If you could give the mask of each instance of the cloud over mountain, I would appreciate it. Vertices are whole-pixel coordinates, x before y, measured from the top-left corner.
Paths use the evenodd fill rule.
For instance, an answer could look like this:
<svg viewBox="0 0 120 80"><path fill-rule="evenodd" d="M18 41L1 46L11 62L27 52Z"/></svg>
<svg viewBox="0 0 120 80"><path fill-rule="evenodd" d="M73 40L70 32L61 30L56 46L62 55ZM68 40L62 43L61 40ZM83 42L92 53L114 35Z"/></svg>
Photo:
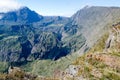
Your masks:
<svg viewBox="0 0 120 80"><path fill-rule="evenodd" d="M0 0L0 12L6 12L17 9L21 7L21 4L18 3L17 0Z"/></svg>

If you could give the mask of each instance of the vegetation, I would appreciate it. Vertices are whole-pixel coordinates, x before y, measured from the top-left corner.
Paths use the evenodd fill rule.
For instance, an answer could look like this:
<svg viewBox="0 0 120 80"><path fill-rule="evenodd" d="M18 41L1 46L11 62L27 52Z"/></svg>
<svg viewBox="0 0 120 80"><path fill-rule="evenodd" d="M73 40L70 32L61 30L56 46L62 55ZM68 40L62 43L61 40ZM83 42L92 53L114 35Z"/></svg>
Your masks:
<svg viewBox="0 0 120 80"><path fill-rule="evenodd" d="M82 56L76 59L76 61L72 64L74 65L78 66L77 65L82 67L83 68L79 69L77 74L79 75L77 76L82 76L86 79L94 80L93 79L101 80L105 79L106 80L106 79L115 80L119 80L120 78L120 73L119 68L120 70L119 59L120 61L119 50L120 48L118 47L118 43L120 46L119 42L116 41L116 38L114 39L113 43L111 43L110 49L109 47L106 51L105 48L106 42L108 38L108 35L111 35L107 33L108 34L103 35L99 41L85 54ZM116 34L114 37L117 37Z"/></svg>
<svg viewBox="0 0 120 80"><path fill-rule="evenodd" d="M8 68L9 67L8 62L0 62L0 72L6 72Z"/></svg>
<svg viewBox="0 0 120 80"><path fill-rule="evenodd" d="M77 78L78 78L94 80L113 79L119 80L120 76L120 53L120 43L116 40L112 41L115 42L109 48L105 50L106 41L110 35L108 30L109 30L114 26L109 26L111 25L118 20L119 22L119 16L120 11L119 8L115 8L109 7L111 8L103 7L91 7L86 9L86 8L79 11L71 17L70 18L57 16L43 16L39 15L35 12L30 10L30 9L25 7L17 11L7 12L9 13L3 13L4 17L0 20L0 70L1 74L0 75L0 79L7 80L25 80L23 79L27 76L26 75L32 80L36 80L35 79L39 80L39 77L47 80L51 79L53 80L59 78L59 73L66 72L66 68L68 68L70 64L71 65L77 66L78 70L77 75L70 74L68 74L73 76L71 79L68 75L67 78L73 80L75 76ZM7 73L8 68L10 65L15 66L22 68L26 72L19 70L21 71L16 71L11 74L5 74L6 71ZM111 32L115 33L114 37L117 39L116 36L118 34L111 30ZM32 74L38 75L42 75L34 78ZM78 58L79 54L83 53L87 52ZM78 51L78 54L74 53ZM64 73L65 77L67 73ZM89 52L87 50L90 48ZM119 26L116 27L119 29ZM30 74L27 73L30 72ZM31 78L29 77L32 76ZM47 77L42 77L45 76Z"/></svg>
<svg viewBox="0 0 120 80"><path fill-rule="evenodd" d="M106 41L108 39L109 35L109 33L105 33L97 42L90 50L90 51L86 53L88 53L101 52L105 49Z"/></svg>

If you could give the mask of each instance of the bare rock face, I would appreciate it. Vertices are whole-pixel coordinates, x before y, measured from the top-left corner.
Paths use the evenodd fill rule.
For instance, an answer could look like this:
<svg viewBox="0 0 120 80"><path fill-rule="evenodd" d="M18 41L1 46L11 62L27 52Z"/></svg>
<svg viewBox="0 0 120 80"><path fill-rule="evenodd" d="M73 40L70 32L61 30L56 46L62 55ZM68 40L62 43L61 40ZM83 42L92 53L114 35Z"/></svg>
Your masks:
<svg viewBox="0 0 120 80"><path fill-rule="evenodd" d="M19 71L21 71L23 70L18 67L16 67L10 66L8 70L8 74L12 74Z"/></svg>
<svg viewBox="0 0 120 80"><path fill-rule="evenodd" d="M71 65L64 71L64 75L62 77L63 80L70 79L74 79L75 80L79 79L79 80L83 79L83 78L79 76L78 78L77 74L78 72L81 67L79 66Z"/></svg>
<svg viewBox="0 0 120 80"><path fill-rule="evenodd" d="M112 30L110 31L110 33L109 33L109 37L106 42L105 48L107 48L107 49L113 49L119 52L120 51L119 49L120 49L120 46L119 46L120 45L120 23L118 23L112 26ZM116 47L114 48L114 47ZM116 48L116 49L115 48Z"/></svg>
<svg viewBox="0 0 120 80"><path fill-rule="evenodd" d="M109 35L109 37L106 42L105 49L106 49L110 48L114 40L114 36L115 37L113 33Z"/></svg>

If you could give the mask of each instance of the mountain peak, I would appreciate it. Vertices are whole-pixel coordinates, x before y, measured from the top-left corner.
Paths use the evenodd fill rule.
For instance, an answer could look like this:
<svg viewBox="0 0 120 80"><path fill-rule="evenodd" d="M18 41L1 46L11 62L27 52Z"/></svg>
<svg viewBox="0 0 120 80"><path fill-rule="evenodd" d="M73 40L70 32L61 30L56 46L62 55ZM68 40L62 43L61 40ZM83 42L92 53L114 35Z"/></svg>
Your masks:
<svg viewBox="0 0 120 80"><path fill-rule="evenodd" d="M20 9L13 11L11 11L3 14L5 15L2 17L2 20L6 21L10 21L20 23L31 23L39 21L42 19L42 16L38 14L34 11L31 10L27 7L21 7Z"/></svg>
<svg viewBox="0 0 120 80"><path fill-rule="evenodd" d="M92 7L94 6L87 5L83 7L83 9L87 9Z"/></svg>
<svg viewBox="0 0 120 80"><path fill-rule="evenodd" d="M23 7L22 7L15 11L23 11L21 10L29 11L33 11L29 9L29 8L25 6Z"/></svg>

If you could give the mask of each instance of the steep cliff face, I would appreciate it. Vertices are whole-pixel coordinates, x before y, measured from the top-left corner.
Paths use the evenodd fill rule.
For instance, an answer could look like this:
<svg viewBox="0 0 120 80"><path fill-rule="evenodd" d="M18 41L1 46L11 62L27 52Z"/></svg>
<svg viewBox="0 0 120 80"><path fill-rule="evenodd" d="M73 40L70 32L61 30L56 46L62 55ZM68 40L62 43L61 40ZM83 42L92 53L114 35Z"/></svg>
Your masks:
<svg viewBox="0 0 120 80"><path fill-rule="evenodd" d="M84 8L80 10L71 17L73 21L73 24L79 25L77 26L79 27L78 34L82 33L85 37L87 41L86 41L89 47L93 46L100 37L106 32L105 29L106 27L111 25L116 22L116 21L120 19L120 15L117 13L120 13L120 9L117 7L102 7L93 6L89 7L84 7Z"/></svg>

